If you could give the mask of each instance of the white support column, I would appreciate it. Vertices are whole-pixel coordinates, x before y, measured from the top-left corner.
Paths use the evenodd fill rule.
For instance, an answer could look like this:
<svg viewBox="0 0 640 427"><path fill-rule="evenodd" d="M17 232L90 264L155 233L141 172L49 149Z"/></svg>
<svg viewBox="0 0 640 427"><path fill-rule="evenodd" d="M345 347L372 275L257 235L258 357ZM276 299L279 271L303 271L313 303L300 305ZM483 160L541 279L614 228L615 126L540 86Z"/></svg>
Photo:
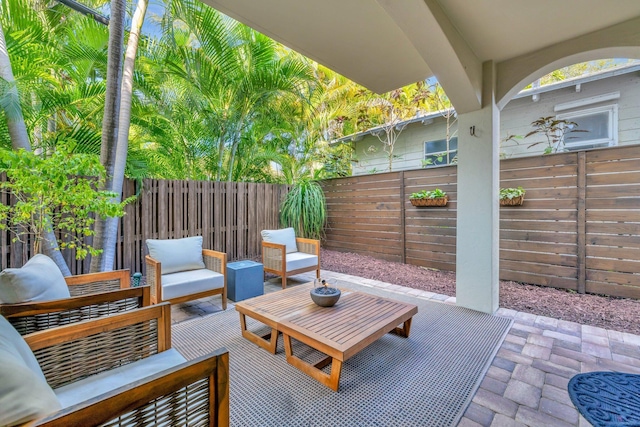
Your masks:
<svg viewBox="0 0 640 427"><path fill-rule="evenodd" d="M500 114L495 102L495 68L493 62L483 63L483 106L480 110L458 115L458 167L457 200L456 297L457 305L488 313L494 313L499 307L499 144Z"/></svg>

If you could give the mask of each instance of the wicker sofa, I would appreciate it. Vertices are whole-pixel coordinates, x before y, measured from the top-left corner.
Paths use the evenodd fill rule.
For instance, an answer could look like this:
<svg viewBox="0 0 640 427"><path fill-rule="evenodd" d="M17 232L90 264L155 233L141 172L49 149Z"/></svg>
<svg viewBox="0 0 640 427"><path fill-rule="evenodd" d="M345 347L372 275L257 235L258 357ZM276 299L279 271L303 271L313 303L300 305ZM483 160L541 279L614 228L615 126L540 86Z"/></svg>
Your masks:
<svg viewBox="0 0 640 427"><path fill-rule="evenodd" d="M228 352L224 349L188 362L171 346L170 319L170 304L164 303L102 318L89 320L34 333L22 337L0 316L0 378L0 407L4 408L0 416L0 425L19 423L48 426L83 425L189 425L199 419L203 425L229 426Z"/></svg>
<svg viewBox="0 0 640 427"><path fill-rule="evenodd" d="M271 273L282 277L282 289L286 288L287 284L287 277L305 272L312 271L316 271L316 277L320 278L320 244L319 240L300 238L295 238L295 233L293 227L279 230L264 230L261 232L262 240L262 257L265 273Z"/></svg>
<svg viewBox="0 0 640 427"><path fill-rule="evenodd" d="M175 304L215 295L221 295L223 311L227 306L227 278L226 269L227 259L225 253L202 248L202 236L195 236L187 238L163 240L148 239L146 243L150 254L146 256L147 275L146 281L151 287L151 303L155 304L165 301Z"/></svg>

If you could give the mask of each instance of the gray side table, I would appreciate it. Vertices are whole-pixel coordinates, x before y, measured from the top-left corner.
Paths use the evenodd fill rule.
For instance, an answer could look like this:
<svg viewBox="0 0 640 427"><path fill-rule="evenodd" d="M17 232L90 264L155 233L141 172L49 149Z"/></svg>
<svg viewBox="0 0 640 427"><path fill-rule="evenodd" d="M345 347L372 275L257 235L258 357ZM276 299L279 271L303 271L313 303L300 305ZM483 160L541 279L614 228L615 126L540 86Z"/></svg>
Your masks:
<svg viewBox="0 0 640 427"><path fill-rule="evenodd" d="M263 264L248 260L229 263L227 265L227 294L228 298L235 302L261 295L264 293L264 275Z"/></svg>

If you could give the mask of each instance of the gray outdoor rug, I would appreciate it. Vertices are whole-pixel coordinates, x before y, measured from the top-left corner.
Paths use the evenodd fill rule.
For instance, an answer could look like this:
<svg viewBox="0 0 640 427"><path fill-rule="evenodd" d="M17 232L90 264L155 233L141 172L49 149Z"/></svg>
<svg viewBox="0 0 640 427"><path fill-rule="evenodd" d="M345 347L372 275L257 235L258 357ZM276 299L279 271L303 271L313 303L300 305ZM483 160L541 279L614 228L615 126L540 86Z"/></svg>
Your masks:
<svg viewBox="0 0 640 427"><path fill-rule="evenodd" d="M338 392L334 392L290 365L286 361L281 336L275 356L241 337L238 314L232 305L227 311L173 325L172 329L173 345L187 358L191 359L224 346L229 351L230 367L230 407L231 425L235 427L298 426L334 427L377 426L455 426L462 416L511 325L511 319L488 315L457 307L347 283L339 282L340 286L413 303L418 306L418 313L413 319L409 339L388 334L344 363ZM294 353L309 361L321 360L320 354L294 340ZM261 327L247 317L249 329L257 332Z"/></svg>

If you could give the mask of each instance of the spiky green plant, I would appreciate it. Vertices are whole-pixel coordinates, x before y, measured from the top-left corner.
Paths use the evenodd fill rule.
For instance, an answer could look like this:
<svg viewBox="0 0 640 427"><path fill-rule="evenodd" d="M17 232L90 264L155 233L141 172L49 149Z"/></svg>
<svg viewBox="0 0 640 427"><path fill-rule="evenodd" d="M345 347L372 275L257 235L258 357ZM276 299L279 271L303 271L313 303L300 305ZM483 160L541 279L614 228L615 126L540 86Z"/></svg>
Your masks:
<svg viewBox="0 0 640 427"><path fill-rule="evenodd" d="M326 219L326 206L324 194L322 188L316 181L306 180L302 180L292 186L285 199L281 207L280 214L280 221L283 227L294 227L297 237L302 237L315 239L319 239L323 236L323 232Z"/></svg>

